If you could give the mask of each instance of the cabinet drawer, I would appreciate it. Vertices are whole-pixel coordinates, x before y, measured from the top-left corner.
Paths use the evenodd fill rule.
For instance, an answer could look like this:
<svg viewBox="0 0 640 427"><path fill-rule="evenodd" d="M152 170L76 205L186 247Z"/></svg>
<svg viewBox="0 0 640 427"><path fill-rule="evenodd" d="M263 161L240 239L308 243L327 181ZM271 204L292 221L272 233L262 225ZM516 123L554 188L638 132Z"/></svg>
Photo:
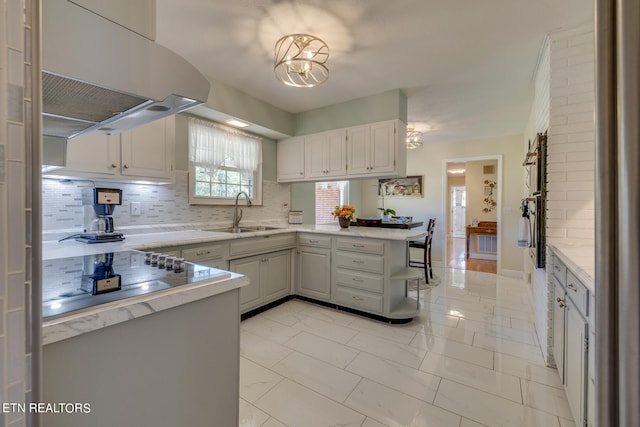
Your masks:
<svg viewBox="0 0 640 427"><path fill-rule="evenodd" d="M363 252L375 254L384 254L384 242L376 240L368 239L361 239L341 238L337 238L337 249L340 249L352 251Z"/></svg>
<svg viewBox="0 0 640 427"><path fill-rule="evenodd" d="M296 245L296 233L287 233L285 234L265 235L260 237L236 239L229 244L229 252L231 258L235 258L264 253L276 250L290 248Z"/></svg>
<svg viewBox="0 0 640 427"><path fill-rule="evenodd" d="M299 245L309 246L323 248L331 248L331 237L327 236L310 234L299 234L298 241Z"/></svg>
<svg viewBox="0 0 640 427"><path fill-rule="evenodd" d="M571 271L567 271L566 282L566 292L569 297L574 303L583 316L587 317L589 316L588 309L589 300L588 295L588 291L584 285L577 279Z"/></svg>
<svg viewBox="0 0 640 427"><path fill-rule="evenodd" d="M206 260L218 258L222 257L224 252L223 245L219 244L214 245L209 245L186 249L182 249L182 257L186 260L192 262L196 262L202 260Z"/></svg>
<svg viewBox="0 0 640 427"><path fill-rule="evenodd" d="M336 257L336 266L361 271L365 271L382 274L384 271L384 258L380 256L376 256L356 253L339 251Z"/></svg>
<svg viewBox="0 0 640 427"><path fill-rule="evenodd" d="M562 261L556 256L553 256L553 275L559 280L563 287L566 287L566 279L567 271L566 267Z"/></svg>
<svg viewBox="0 0 640 427"><path fill-rule="evenodd" d="M362 291L338 286L336 289L336 302L337 304L378 314L382 313L383 301L382 295L372 294Z"/></svg>
<svg viewBox="0 0 640 427"><path fill-rule="evenodd" d="M336 274L337 285L340 285L381 293L383 292L383 287L384 281L382 276L370 274L362 273L355 271L338 268Z"/></svg>

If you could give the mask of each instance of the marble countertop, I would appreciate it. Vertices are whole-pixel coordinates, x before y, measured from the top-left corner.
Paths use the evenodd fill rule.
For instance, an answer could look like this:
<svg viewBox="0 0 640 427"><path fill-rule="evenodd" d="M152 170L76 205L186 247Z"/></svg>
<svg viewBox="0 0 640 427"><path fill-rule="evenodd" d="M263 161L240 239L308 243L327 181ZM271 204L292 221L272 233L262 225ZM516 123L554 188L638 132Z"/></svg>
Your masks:
<svg viewBox="0 0 640 427"><path fill-rule="evenodd" d="M80 310L43 322L42 339L44 345L53 343L82 334L151 314L230 291L249 284L249 279L245 276L230 272L229 274L220 276L204 281L130 298L96 306L85 310Z"/></svg>
<svg viewBox="0 0 640 427"><path fill-rule="evenodd" d="M551 243L549 245L564 263L589 290L593 294L595 294L595 247L591 245L575 245L559 243Z"/></svg>
<svg viewBox="0 0 640 427"><path fill-rule="evenodd" d="M370 227L351 227L347 229L340 229L338 225L304 225L284 227L272 230L237 233L233 233L197 230L184 230L134 234L125 234L125 240L120 242L89 244L78 242L71 239L60 242L56 241L44 241L42 251L44 260L81 255L92 255L107 252L116 252L129 249L148 250L164 246L174 246L239 239L272 234L281 234L301 231L310 233L327 234L342 237L355 237L405 241L417 239L426 236L426 230L378 228Z"/></svg>
<svg viewBox="0 0 640 427"><path fill-rule="evenodd" d="M426 230L415 230L362 227L342 229L337 225L304 226L304 225L284 227L274 230L238 233L203 231L205 225L198 230L188 229L171 230L168 226L165 231L134 234L125 234L125 240L120 242L92 244L81 243L71 239L62 241L44 241L42 249L43 260L50 260L74 256L84 256L135 249L144 251L164 246L175 246L246 238L270 234L279 234L295 232L326 234L344 237L356 237L406 241L420 238L426 235ZM75 311L43 322L43 344L49 344L112 325L229 291L246 285L250 282L245 276L230 272L227 274L194 284L182 286L122 300L82 310Z"/></svg>

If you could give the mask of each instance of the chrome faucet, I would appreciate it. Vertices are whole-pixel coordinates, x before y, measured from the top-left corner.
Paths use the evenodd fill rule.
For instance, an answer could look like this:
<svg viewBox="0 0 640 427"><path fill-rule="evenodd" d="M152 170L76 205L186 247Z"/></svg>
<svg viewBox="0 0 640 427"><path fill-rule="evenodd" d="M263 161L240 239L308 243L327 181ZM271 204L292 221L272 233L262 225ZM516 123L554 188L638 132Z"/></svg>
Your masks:
<svg viewBox="0 0 640 427"><path fill-rule="evenodd" d="M246 192L242 191L236 195L234 209L233 224L232 228L237 229L239 225L239 223L242 218L242 209L240 209L240 213L238 215L238 206L239 196L244 195L247 201L246 205L251 208L252 204L250 200L250 197Z"/></svg>

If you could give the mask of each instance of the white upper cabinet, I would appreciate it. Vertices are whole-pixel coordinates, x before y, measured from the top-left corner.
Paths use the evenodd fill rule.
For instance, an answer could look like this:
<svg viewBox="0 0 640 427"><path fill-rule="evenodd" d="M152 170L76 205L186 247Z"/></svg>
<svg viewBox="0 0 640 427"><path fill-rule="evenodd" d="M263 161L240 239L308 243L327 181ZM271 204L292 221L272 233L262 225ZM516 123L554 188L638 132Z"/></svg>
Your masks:
<svg viewBox="0 0 640 427"><path fill-rule="evenodd" d="M305 174L304 170L305 166L305 142L303 137L296 137L280 141L277 144L277 182L300 181L304 180Z"/></svg>
<svg viewBox="0 0 640 427"><path fill-rule="evenodd" d="M315 181L329 179L334 180L354 178L406 176L406 148L405 143L406 125L399 120L390 120L370 124L296 137L278 142L278 182Z"/></svg>
<svg viewBox="0 0 640 427"><path fill-rule="evenodd" d="M125 181L137 181L141 180L159 182L172 182L174 173L173 168L175 156L175 117L166 117L116 135L93 134L88 133L67 141L66 167L51 172L47 175L58 175L91 179L101 179Z"/></svg>
<svg viewBox="0 0 640 427"><path fill-rule="evenodd" d="M337 130L306 136L305 138L306 174L306 178L321 178L340 177L345 175L346 171L346 130Z"/></svg>
<svg viewBox="0 0 640 427"><path fill-rule="evenodd" d="M398 142L396 136L396 120L383 122L360 126L348 129L348 176L360 176L373 175L377 176L391 174L395 171L398 148Z"/></svg>
<svg viewBox="0 0 640 427"><path fill-rule="evenodd" d="M126 176L132 176L171 180L173 176L173 164L175 156L175 117L169 119L157 120L122 133L121 138L121 175Z"/></svg>

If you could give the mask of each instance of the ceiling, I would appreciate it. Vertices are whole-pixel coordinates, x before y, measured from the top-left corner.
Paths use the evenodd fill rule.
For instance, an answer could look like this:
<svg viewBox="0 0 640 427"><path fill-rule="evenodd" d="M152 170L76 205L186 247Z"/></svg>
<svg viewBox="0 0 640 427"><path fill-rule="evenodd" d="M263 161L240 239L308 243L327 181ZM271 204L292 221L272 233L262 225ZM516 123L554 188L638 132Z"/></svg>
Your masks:
<svg viewBox="0 0 640 427"><path fill-rule="evenodd" d="M546 34L587 24L593 21L593 0L309 0L299 1L277 0L157 0L157 42L175 51L196 66L204 75L292 113L300 112L400 88L408 96L408 126L424 132L424 143L466 140L523 133L533 101L533 78L538 56ZM328 82L314 88L291 88L277 81L273 72L273 50L275 42L284 35L298 32L312 34L324 40L330 49Z"/></svg>

